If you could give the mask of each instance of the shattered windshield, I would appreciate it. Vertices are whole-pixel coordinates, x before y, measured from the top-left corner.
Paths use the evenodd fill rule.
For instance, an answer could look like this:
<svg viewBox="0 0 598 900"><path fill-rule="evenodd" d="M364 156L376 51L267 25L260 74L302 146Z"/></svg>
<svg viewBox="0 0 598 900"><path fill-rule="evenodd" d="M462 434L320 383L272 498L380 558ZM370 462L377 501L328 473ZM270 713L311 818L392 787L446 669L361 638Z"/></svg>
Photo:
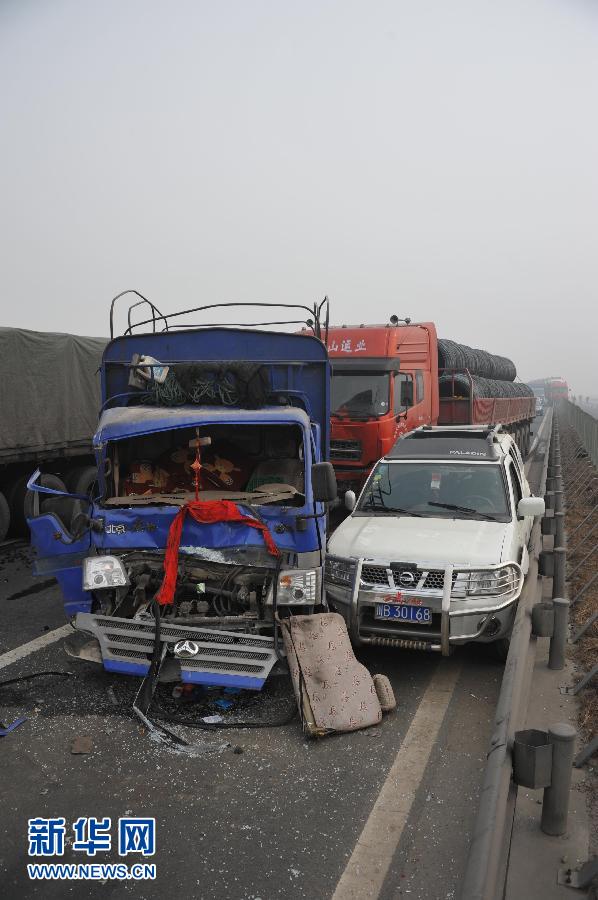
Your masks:
<svg viewBox="0 0 598 900"><path fill-rule="evenodd" d="M332 377L331 398L332 415L339 417L356 418L365 418L378 417L386 414L389 410L389 373L381 373L335 372Z"/></svg>
<svg viewBox="0 0 598 900"><path fill-rule="evenodd" d="M301 428L295 425L219 425L174 429L112 442L108 447L109 470L107 495L103 501L110 506L137 506L151 504L181 504L195 497L196 485L202 500L229 500L254 505L274 503L289 505L303 505L305 501L303 444Z"/></svg>
<svg viewBox="0 0 598 900"><path fill-rule="evenodd" d="M369 515L402 515L418 517L453 518L472 518L505 522L510 520L506 486L501 466L494 464L473 464L432 462L394 463L381 462L374 469L367 483L357 508L357 512Z"/></svg>

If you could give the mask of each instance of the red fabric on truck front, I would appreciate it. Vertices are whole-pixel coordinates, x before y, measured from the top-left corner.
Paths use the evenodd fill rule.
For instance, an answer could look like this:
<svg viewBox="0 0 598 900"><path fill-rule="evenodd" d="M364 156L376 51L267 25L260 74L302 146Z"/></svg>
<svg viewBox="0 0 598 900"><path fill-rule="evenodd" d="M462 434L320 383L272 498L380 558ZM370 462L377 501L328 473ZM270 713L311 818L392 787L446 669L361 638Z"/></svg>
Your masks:
<svg viewBox="0 0 598 900"><path fill-rule="evenodd" d="M169 530L164 561L164 578L157 595L158 602L162 605L172 605L177 582L179 546L185 518L188 512L198 523L238 522L261 531L268 551L275 556L279 556L280 552L273 539L267 526L261 522L249 516L243 514L235 503L231 501L220 500L216 501L191 501L181 507L172 522Z"/></svg>

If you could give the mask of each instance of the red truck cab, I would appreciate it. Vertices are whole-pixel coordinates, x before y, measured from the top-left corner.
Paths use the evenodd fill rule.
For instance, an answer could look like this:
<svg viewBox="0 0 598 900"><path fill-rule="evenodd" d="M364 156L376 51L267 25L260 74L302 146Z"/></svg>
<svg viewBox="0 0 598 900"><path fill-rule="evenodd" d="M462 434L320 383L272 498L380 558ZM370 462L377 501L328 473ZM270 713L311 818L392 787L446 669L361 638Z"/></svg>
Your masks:
<svg viewBox="0 0 598 900"><path fill-rule="evenodd" d="M359 490L376 461L387 454L400 435L426 424L437 424L439 411L437 334L434 323L399 324L394 316L390 324L331 327L328 333L328 350L332 365L331 409L332 415L330 456L335 468L341 494L347 489Z"/></svg>

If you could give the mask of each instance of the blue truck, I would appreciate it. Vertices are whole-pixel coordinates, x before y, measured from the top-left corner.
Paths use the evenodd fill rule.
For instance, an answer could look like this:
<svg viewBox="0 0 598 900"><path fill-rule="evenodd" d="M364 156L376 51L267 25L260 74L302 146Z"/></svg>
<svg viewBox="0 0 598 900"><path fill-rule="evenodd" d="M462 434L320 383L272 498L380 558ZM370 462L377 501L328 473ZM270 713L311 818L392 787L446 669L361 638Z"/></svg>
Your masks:
<svg viewBox="0 0 598 900"><path fill-rule="evenodd" d="M28 521L39 575L56 577L62 591L65 611L77 631L68 652L118 673L145 676L159 657L159 679L260 690L280 654L276 625L278 618L324 608L323 577L328 503L336 498L335 474L329 461L330 367L321 329L322 306L287 305L313 333L290 333L231 325L180 326L192 309L164 316L150 303L151 316L134 326L130 315L141 300L130 307L125 333L115 338L111 308L111 338L103 354L100 377L102 406L93 443L98 478L89 494L70 494L43 486L38 469L28 481L34 494L33 515Z"/></svg>

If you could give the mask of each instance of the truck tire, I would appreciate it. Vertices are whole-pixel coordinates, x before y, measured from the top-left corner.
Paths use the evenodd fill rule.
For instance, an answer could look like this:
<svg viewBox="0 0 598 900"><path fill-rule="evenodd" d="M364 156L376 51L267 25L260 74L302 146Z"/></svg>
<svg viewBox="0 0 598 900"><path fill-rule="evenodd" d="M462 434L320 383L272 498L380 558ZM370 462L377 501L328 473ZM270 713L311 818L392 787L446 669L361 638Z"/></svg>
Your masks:
<svg viewBox="0 0 598 900"><path fill-rule="evenodd" d="M30 475L23 475L14 482L10 490L8 498L10 507L12 526L12 533L18 536L26 536L28 531L26 519L33 516L33 492L27 490L27 485ZM41 485L57 490L66 490L64 483L60 478L51 474L41 474L39 481Z"/></svg>
<svg viewBox="0 0 598 900"><path fill-rule="evenodd" d="M73 468L65 477L65 482L68 492L78 494L87 495L97 479L97 470L95 466L87 465L81 465Z"/></svg>
<svg viewBox="0 0 598 900"><path fill-rule="evenodd" d="M10 525L11 516L10 515L10 507L3 493L0 492L0 542L4 541L7 535Z"/></svg>
<svg viewBox="0 0 598 900"><path fill-rule="evenodd" d="M47 474L43 473L38 480L38 483L45 487L55 490L66 491L66 487L63 481L57 476L49 473ZM34 516L34 491L26 491L23 506L24 516L25 520ZM44 497L48 497L52 495L40 495L40 513L43 514L43 507Z"/></svg>
<svg viewBox="0 0 598 900"><path fill-rule="evenodd" d="M16 537L23 537L26 533L26 524L24 516L24 502L27 491L27 482L30 476L19 476L7 489L6 496L10 510L11 530L11 534Z"/></svg>

